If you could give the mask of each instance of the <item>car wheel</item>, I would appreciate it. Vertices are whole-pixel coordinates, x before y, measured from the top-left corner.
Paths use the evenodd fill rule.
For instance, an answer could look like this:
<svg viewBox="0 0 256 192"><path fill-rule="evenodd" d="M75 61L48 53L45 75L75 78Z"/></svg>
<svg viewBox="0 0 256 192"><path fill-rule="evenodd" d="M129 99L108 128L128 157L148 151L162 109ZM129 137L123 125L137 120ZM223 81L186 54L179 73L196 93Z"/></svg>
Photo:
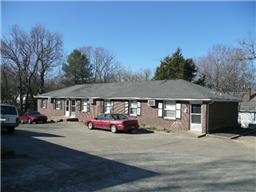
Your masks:
<svg viewBox="0 0 256 192"><path fill-rule="evenodd" d="M31 119L28 119L28 123L31 124L32 124L32 123Z"/></svg>
<svg viewBox="0 0 256 192"><path fill-rule="evenodd" d="M111 125L111 127L110 128L112 133L117 133L117 127L115 125Z"/></svg>
<svg viewBox="0 0 256 192"><path fill-rule="evenodd" d="M90 121L88 124L88 129L92 130L93 129L93 125Z"/></svg>
<svg viewBox="0 0 256 192"><path fill-rule="evenodd" d="M7 129L7 133L12 134L14 133L15 128L14 127L10 127Z"/></svg>

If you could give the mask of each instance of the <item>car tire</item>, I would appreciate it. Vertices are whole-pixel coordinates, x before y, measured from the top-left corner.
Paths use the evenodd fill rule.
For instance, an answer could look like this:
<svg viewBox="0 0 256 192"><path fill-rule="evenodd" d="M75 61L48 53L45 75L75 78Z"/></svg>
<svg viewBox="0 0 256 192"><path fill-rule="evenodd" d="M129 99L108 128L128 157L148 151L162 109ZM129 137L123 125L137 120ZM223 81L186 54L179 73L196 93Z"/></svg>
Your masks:
<svg viewBox="0 0 256 192"><path fill-rule="evenodd" d="M115 125L111 125L110 129L112 133L117 133L117 131L118 131L116 126Z"/></svg>
<svg viewBox="0 0 256 192"><path fill-rule="evenodd" d="M9 134L13 134L15 129L14 127L9 127L7 130L8 135Z"/></svg>
<svg viewBox="0 0 256 192"><path fill-rule="evenodd" d="M28 123L31 124L32 124L32 122L29 118L28 120Z"/></svg>
<svg viewBox="0 0 256 192"><path fill-rule="evenodd" d="M94 128L92 122L89 122L88 125L88 129L92 130Z"/></svg>

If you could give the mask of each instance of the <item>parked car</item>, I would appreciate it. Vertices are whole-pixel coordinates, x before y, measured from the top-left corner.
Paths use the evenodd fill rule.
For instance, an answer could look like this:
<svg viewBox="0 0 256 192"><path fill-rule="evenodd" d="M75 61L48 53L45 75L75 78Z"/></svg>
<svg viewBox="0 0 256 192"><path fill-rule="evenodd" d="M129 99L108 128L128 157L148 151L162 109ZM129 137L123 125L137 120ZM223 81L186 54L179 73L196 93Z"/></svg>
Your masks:
<svg viewBox="0 0 256 192"><path fill-rule="evenodd" d="M24 114L25 115L20 116L20 123L36 123L41 122L46 123L47 121L47 116L44 115L39 112L35 111L31 111Z"/></svg>
<svg viewBox="0 0 256 192"><path fill-rule="evenodd" d="M14 133L15 129L19 124L19 118L17 108L15 106L6 104L1 104L1 115L0 120L1 124L1 128L7 129L7 132L10 133Z"/></svg>
<svg viewBox="0 0 256 192"><path fill-rule="evenodd" d="M95 118L85 123L88 127L90 129L97 128L111 130L112 133L115 133L119 131L123 131L130 132L135 129L139 128L139 125L137 120L135 119L130 119L126 116L122 114L101 114Z"/></svg>

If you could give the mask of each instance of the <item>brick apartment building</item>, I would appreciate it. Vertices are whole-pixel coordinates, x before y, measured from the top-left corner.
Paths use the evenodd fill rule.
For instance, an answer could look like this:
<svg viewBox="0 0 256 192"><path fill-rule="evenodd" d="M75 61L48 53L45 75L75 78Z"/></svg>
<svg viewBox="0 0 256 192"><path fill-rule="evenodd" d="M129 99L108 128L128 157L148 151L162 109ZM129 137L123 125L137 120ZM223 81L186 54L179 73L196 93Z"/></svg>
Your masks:
<svg viewBox="0 0 256 192"><path fill-rule="evenodd" d="M228 95L218 93L204 87L182 80L163 80L161 81L127 82L111 83L83 84L74 86L46 93L36 96L38 111L48 116L48 119L78 118L81 121L87 121L102 113L122 113L127 115L131 118L137 118L142 128L147 126L167 128L173 131L184 130L189 130L204 133L208 133L219 128L237 126L238 112L238 105L239 99Z"/></svg>

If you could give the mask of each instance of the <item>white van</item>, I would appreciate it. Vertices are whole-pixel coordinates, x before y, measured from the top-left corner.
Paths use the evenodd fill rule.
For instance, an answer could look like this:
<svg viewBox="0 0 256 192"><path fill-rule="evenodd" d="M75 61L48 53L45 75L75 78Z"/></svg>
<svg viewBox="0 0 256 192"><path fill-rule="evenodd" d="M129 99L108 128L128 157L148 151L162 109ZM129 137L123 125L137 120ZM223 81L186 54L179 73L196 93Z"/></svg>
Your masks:
<svg viewBox="0 0 256 192"><path fill-rule="evenodd" d="M7 132L10 133L14 133L15 127L17 127L19 124L19 118L18 114L17 109L15 106L6 104L0 104L1 108L1 114L0 119L1 125L1 129L3 128L7 129Z"/></svg>

